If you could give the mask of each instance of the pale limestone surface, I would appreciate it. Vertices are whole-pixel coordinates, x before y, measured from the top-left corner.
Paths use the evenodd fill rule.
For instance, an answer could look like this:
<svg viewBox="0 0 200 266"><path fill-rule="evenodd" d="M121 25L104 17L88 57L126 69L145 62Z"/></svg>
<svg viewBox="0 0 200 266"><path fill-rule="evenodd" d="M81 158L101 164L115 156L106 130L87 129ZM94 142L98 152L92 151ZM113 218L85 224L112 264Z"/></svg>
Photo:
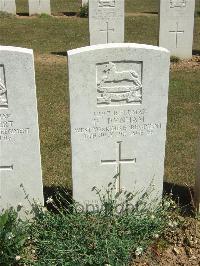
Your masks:
<svg viewBox="0 0 200 266"><path fill-rule="evenodd" d="M96 194L90 191L94 185L99 188L106 187L116 174L117 180L115 187L117 193L122 190L134 191L139 193L146 191L151 183L154 187L153 193L150 198L161 197L163 184L167 114L169 73L169 51L160 47L128 43L130 44L108 44L91 46L68 51L70 106L72 157L73 198L84 205L93 203L98 204Z"/></svg>
<svg viewBox="0 0 200 266"><path fill-rule="evenodd" d="M20 202L26 209L30 209L30 205L28 199L33 202L33 198L37 201L43 203L43 193L39 138L37 106L35 80L35 75L33 57L33 51L28 49L12 47L0 46L0 210L12 206L16 207ZM25 192L29 196L26 200Z"/></svg>
<svg viewBox="0 0 200 266"><path fill-rule="evenodd" d="M88 0L82 0L82 6L86 5L87 3L88 5Z"/></svg>
<svg viewBox="0 0 200 266"><path fill-rule="evenodd" d="M164 47L170 50L171 55L179 57L183 59L192 57L193 34L194 24L194 20L195 0L160 0L160 19L159 42L159 46Z"/></svg>
<svg viewBox="0 0 200 266"><path fill-rule="evenodd" d="M124 0L89 0L89 21L90 41L90 45L98 44L113 43L124 43Z"/></svg>
<svg viewBox="0 0 200 266"><path fill-rule="evenodd" d="M5 12L12 14L14 14L15 16L16 12L16 5L15 0L0 0L0 11Z"/></svg>
<svg viewBox="0 0 200 266"><path fill-rule="evenodd" d="M29 15L40 14L46 14L51 15L51 11L50 0L29 0Z"/></svg>

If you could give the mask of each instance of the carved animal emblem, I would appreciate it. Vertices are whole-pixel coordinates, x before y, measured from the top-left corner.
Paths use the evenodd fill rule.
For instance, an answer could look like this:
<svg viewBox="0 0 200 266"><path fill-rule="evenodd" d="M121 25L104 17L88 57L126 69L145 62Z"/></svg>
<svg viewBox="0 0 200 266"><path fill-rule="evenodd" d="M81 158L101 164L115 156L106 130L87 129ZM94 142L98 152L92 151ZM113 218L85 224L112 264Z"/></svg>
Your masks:
<svg viewBox="0 0 200 266"><path fill-rule="evenodd" d="M105 74L102 78L97 84L97 89L98 93L101 93L101 97L97 99L99 104L103 103L107 103L108 104L112 102L126 101L127 103L130 102L141 102L142 96L141 89L142 91L142 85L139 79L139 75L133 70L118 71L115 63L109 62L105 67L103 71Z"/></svg>
<svg viewBox="0 0 200 266"><path fill-rule="evenodd" d="M99 7L115 7L115 0L99 0Z"/></svg>
<svg viewBox="0 0 200 266"><path fill-rule="evenodd" d="M179 7L185 7L186 5L186 0L170 0L170 8Z"/></svg>
<svg viewBox="0 0 200 266"><path fill-rule="evenodd" d="M7 95L6 94L7 90L5 86L0 79L0 105L8 104L7 103Z"/></svg>

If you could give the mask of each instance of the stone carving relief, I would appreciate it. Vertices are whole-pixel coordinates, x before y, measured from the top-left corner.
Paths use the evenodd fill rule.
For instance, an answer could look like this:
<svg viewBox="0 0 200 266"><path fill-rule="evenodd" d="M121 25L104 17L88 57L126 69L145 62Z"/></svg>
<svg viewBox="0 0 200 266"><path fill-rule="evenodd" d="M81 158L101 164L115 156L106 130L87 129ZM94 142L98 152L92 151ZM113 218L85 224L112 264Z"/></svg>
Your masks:
<svg viewBox="0 0 200 266"><path fill-rule="evenodd" d="M97 104L100 105L104 104L108 105L110 104L114 105L123 104L142 104L142 85L140 75L133 69L128 69L122 70L118 70L118 67L122 68L127 64L122 62L110 62L103 65L103 69L99 72L97 66Z"/></svg>
<svg viewBox="0 0 200 266"><path fill-rule="evenodd" d="M186 7L186 0L170 0L170 8L176 8L177 7L182 8Z"/></svg>
<svg viewBox="0 0 200 266"><path fill-rule="evenodd" d="M0 66L0 68L2 75L1 74L0 79L0 108L7 108L8 106L7 90L5 83L2 77L3 74L4 76L5 75L4 71L4 67L2 66Z"/></svg>
<svg viewBox="0 0 200 266"><path fill-rule="evenodd" d="M115 0L99 0L98 2L98 6L101 7L115 7L115 3L116 5Z"/></svg>

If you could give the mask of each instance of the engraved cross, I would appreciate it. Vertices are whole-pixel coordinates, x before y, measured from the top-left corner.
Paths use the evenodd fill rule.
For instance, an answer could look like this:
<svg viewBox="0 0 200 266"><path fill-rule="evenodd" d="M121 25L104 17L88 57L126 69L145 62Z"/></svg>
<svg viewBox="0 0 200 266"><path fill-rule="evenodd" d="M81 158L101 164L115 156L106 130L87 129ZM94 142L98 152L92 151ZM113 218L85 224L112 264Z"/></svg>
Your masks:
<svg viewBox="0 0 200 266"><path fill-rule="evenodd" d="M14 167L13 165L8 165L10 166L0 166L0 171L12 171Z"/></svg>
<svg viewBox="0 0 200 266"><path fill-rule="evenodd" d="M136 162L136 158L130 159L122 159L122 141L118 141L120 142L117 142L116 157L116 159L112 160L101 160L102 165L103 164L110 165L116 165L116 169L117 175L116 173L117 178L116 183L116 191L119 192L121 191L121 168L123 164L135 164Z"/></svg>
<svg viewBox="0 0 200 266"><path fill-rule="evenodd" d="M114 28L109 28L109 24L110 23L106 22L106 29L101 29L100 32L106 32L106 43L109 43L109 33L110 31L114 32Z"/></svg>
<svg viewBox="0 0 200 266"><path fill-rule="evenodd" d="M185 32L183 30L179 30L179 25L180 24L176 23L176 30L172 31L168 31L171 33L175 34L176 38L176 48L178 48L178 34L182 34Z"/></svg>

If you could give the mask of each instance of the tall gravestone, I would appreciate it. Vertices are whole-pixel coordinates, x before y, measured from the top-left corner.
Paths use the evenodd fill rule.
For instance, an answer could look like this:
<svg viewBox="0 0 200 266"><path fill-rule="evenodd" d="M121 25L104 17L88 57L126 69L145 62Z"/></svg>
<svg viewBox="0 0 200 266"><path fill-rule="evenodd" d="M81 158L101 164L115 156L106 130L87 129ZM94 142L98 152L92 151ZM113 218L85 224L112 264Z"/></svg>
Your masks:
<svg viewBox="0 0 200 266"><path fill-rule="evenodd" d="M171 55L179 57L183 59L192 57L193 34L194 24L194 20L195 0L160 0L160 19L159 42L159 46L164 47L170 50Z"/></svg>
<svg viewBox="0 0 200 266"><path fill-rule="evenodd" d="M15 0L0 0L0 11L2 12L6 12L12 14L16 14L16 5Z"/></svg>
<svg viewBox="0 0 200 266"><path fill-rule="evenodd" d="M33 202L33 198L37 201L43 202L42 177L41 169L40 150L38 123L35 80L33 56L32 50L13 47L6 47L0 46L0 210L22 203L26 210L31 208L28 200Z"/></svg>
<svg viewBox="0 0 200 266"><path fill-rule="evenodd" d="M71 131L72 157L73 198L84 205L98 202L96 194L90 191L94 185L99 188L104 187L116 177L116 192L123 190L138 192L146 191L152 183L154 187L152 198L159 197L162 193L164 166L167 113L169 73L169 53L166 49L152 46L135 44L104 44L81 48L68 51Z"/></svg>
<svg viewBox="0 0 200 266"><path fill-rule="evenodd" d="M124 43L124 0L89 0L89 21L90 41L90 45L98 44L113 43Z"/></svg>
<svg viewBox="0 0 200 266"><path fill-rule="evenodd" d="M51 15L51 11L50 0L29 0L29 15L39 14L39 15L44 13L45 14Z"/></svg>

